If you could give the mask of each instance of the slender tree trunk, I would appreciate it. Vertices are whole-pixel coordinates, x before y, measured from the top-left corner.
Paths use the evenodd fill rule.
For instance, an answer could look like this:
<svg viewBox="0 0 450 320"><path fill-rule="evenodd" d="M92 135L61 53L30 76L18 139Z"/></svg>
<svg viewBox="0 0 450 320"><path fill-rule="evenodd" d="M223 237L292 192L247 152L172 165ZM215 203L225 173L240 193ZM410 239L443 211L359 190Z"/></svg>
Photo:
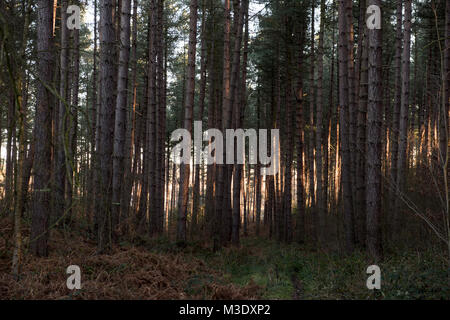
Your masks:
<svg viewBox="0 0 450 320"><path fill-rule="evenodd" d="M67 14L68 0L63 0L61 10L61 23L60 27L61 33L60 73L60 100L57 115L57 119L55 119L56 131L56 139L57 143L56 147L55 168L54 176L55 182L54 205L53 215L55 220L65 219L65 195L66 173L66 164L68 147L68 141L69 135L67 125L68 112L70 103L69 76L69 48L70 44L69 35L69 31L67 27Z"/></svg>
<svg viewBox="0 0 450 320"><path fill-rule="evenodd" d="M324 50L323 46L325 10L325 0L321 0L320 7L320 28L319 32L318 63L317 95L316 114L317 114L316 129L316 157L317 197L317 218L319 223L318 226L318 238L319 242L323 242L324 238L324 228L326 204L323 201L324 197L323 192L323 176L322 171L323 167L322 158L322 139L323 117L323 108L322 104L323 92L323 60Z"/></svg>
<svg viewBox="0 0 450 320"><path fill-rule="evenodd" d="M88 199L89 206L88 210L89 218L93 215L93 228L95 233L97 232L97 228L98 224L97 219L97 215L95 209L96 179L95 168L97 168L96 162L97 156L96 144L97 138L97 115L98 111L97 102L98 101L97 96L97 10L97 0L94 0L94 43L93 60L92 83L92 87L91 118L91 146L90 151L91 153L89 177L89 192Z"/></svg>
<svg viewBox="0 0 450 320"><path fill-rule="evenodd" d="M23 8L24 22L24 27L20 52L20 55L22 67L20 72L20 76L17 83L20 83L21 88L16 89L16 102L18 105L18 115L17 120L18 124L19 156L17 169L18 173L18 180L16 192L15 210L14 217L14 247L12 265L12 273L17 279L19 274L21 258L22 244L21 221L25 206L26 192L25 188L23 187L26 176L25 166L26 162L26 135L25 126L28 96L27 92L26 57L26 46L28 38L31 8L31 0L28 4L24 4ZM20 96L17 95L20 91Z"/></svg>
<svg viewBox="0 0 450 320"><path fill-rule="evenodd" d="M355 239L354 228L353 203L352 198L351 173L351 164L349 140L349 98L348 61L349 53L347 27L348 22L346 15L346 0L339 0L339 17L338 21L339 27L339 94L340 116L340 129L342 152L342 184L343 204L344 202L343 210L345 233L345 248L347 253L351 253L354 248Z"/></svg>
<svg viewBox="0 0 450 320"><path fill-rule="evenodd" d="M256 176L256 235L258 236L260 232L261 209L261 171L260 173L261 167L259 161L258 161L255 167L254 173ZM261 116L261 93L259 87L257 90L257 106L256 104L257 112L257 131L259 132L260 128ZM247 221L245 216L244 225L244 232L246 232L247 226ZM264 221L266 225L267 215ZM264 214L266 215L266 210L264 210ZM248 29L248 24L247 27ZM246 31L247 33L247 28Z"/></svg>
<svg viewBox="0 0 450 320"><path fill-rule="evenodd" d="M442 104L441 127L440 153L442 165L444 185L445 190L447 190L445 198L446 204L444 208L446 216L446 227L448 239L447 240L448 257L450 258L450 211L449 204L448 181L448 163L449 152L448 150L449 132L450 122L449 124L450 114L450 41L450 2L446 1L445 18L445 41L444 64L444 72L443 76L444 90L443 100ZM450 260L449 258L448 269L448 281L450 285Z"/></svg>
<svg viewBox="0 0 450 320"><path fill-rule="evenodd" d="M215 164L207 164L206 192L205 213L205 222L208 229L207 234L212 238L214 238L215 222L215 188L216 166ZM215 116L216 105L215 103L216 97L216 88L218 72L215 72L215 62L216 58L215 51L215 41L214 37L211 41L211 46L208 59L209 65L208 64L209 82L208 116L208 128L213 128L216 121ZM212 17L208 24L208 29L212 28L212 34L214 34L214 17ZM213 151L210 149L211 138L208 143L210 155Z"/></svg>
<svg viewBox="0 0 450 320"><path fill-rule="evenodd" d="M356 221L357 219L358 240L359 244L363 246L366 244L366 210L365 206L366 198L366 192L365 188L366 184L365 174L366 166L366 118L368 98L368 39L367 28L364 26L365 31L362 36L364 37L361 42L361 58L360 69L359 100L357 118L357 137L356 141L357 147L357 160L356 164L357 168L356 181L356 202L357 212ZM365 9L365 5L361 7Z"/></svg>
<svg viewBox="0 0 450 320"><path fill-rule="evenodd" d="M391 160L390 181L394 186L394 190L397 177L398 148L399 126L401 103L402 79L402 57L401 59L402 51L402 13L403 1L401 0L397 0L396 19L396 32L395 63L395 91L394 106L392 127L391 142L390 151L391 149ZM392 197L392 202L391 206L395 205L395 191ZM391 222L395 224L395 221Z"/></svg>
<svg viewBox="0 0 450 320"><path fill-rule="evenodd" d="M367 152L366 183L367 233L367 245L369 253L374 261L379 262L382 258L381 227L381 126L382 104L382 29L370 29L368 33L369 48L368 61L369 66L368 73L368 99L367 120L368 124L367 133ZM369 3L376 5L381 8L381 0L370 0Z"/></svg>
<svg viewBox="0 0 450 320"><path fill-rule="evenodd" d="M197 18L197 0L190 0L189 41L187 74L184 123L184 128L191 133L192 131L192 116L194 104L195 84L195 68L196 46ZM180 189L178 203L178 216L177 237L177 241L180 245L184 245L186 241L186 221L189 196L189 191L190 163L185 163L181 165ZM189 140L187 150L191 151L191 143Z"/></svg>
<svg viewBox="0 0 450 320"><path fill-rule="evenodd" d="M405 0L404 36L403 40L404 44L402 55L402 80L401 103L398 144L398 155L397 168L396 187L397 193L395 203L395 211L396 216L395 221L395 230L400 231L400 216L399 211L401 208L401 197L403 196L406 170L405 171L406 158L408 123L409 104L410 64L410 53L411 31L411 0ZM398 236L398 232L394 233Z"/></svg>
<svg viewBox="0 0 450 320"><path fill-rule="evenodd" d="M117 92L117 98L115 106L115 124L114 135L113 158L112 197L111 211L112 219L112 226L113 237L117 240L119 224L121 212L121 191L124 181L124 149L126 129L128 85L128 71L130 47L130 27L131 5L131 0L123 0L121 8L120 31L120 41L119 64Z"/></svg>
<svg viewBox="0 0 450 320"><path fill-rule="evenodd" d="M314 237L316 241L319 236L319 218L318 213L316 210L316 197L315 186L316 182L315 175L315 158L314 154L315 152L314 125L315 87L315 26L315 1L312 1L311 26L311 44L310 67L310 91L309 95L310 107L309 113L310 119L309 142L309 163L308 167L309 173L309 188L310 208L314 223Z"/></svg>
<svg viewBox="0 0 450 320"><path fill-rule="evenodd" d="M285 19L286 37L285 41L286 51L286 107L286 138L287 146L292 146L294 143L294 139L293 126L295 118L294 109L292 105L292 77L291 70L289 66L292 62L291 43L292 45L292 21L288 18ZM286 147L285 160L284 185L283 200L283 222L284 228L283 233L284 235L283 240L288 243L292 241L292 212L291 208L292 204L292 170L293 154Z"/></svg>
<svg viewBox="0 0 450 320"><path fill-rule="evenodd" d="M245 98L246 92L245 88L246 84L247 53L244 49L244 54L241 79L239 79L239 70L236 71L236 75L232 76L232 87L233 93L235 97L233 103L235 128L240 128L242 125L241 118L245 108ZM239 245L239 238L240 222L241 218L240 213L241 208L240 201L241 188L242 164L237 164L234 166L233 181L233 201L232 224L232 242L235 246ZM247 6L248 0L242 0L239 9L239 13L238 28L237 32L233 62L239 64L239 59L236 59L236 55L240 55L244 20L247 15L248 5ZM239 159L240 155L236 154L236 146L235 148L235 159ZM233 64L233 72L235 68Z"/></svg>
<svg viewBox="0 0 450 320"><path fill-rule="evenodd" d="M67 175L68 179L66 179L67 183L66 185L67 197L66 205L68 213L68 218L72 219L74 211L73 195L77 193L77 187L80 181L79 180L77 170L77 161L76 157L77 153L78 118L79 100L80 60L80 40L79 29L72 30L73 36L73 52L72 57L73 63L72 86L72 94L70 107L69 128L69 139L68 154L67 158L69 166L67 169Z"/></svg>
<svg viewBox="0 0 450 320"><path fill-rule="evenodd" d="M48 256L48 247L47 243L49 234L48 225L50 206L50 169L48 165L51 161L51 107L52 101L50 89L45 86L52 84L52 69L54 62L53 51L53 35L52 30L53 12L53 4L51 0L39 0L37 9L38 11L37 33L38 37L37 45L38 51L38 74L41 80L37 85L37 99L35 123L35 141L40 141L36 145L34 167L34 180L32 221L30 239L30 244L31 252L37 256Z"/></svg>
<svg viewBox="0 0 450 320"><path fill-rule="evenodd" d="M113 143L115 96L115 83L114 52L115 38L113 12L114 8L112 0L101 0L100 15L100 31L101 35L100 58L100 76L101 80L100 107L100 121L99 161L99 194L97 208L99 215L98 247L97 248L98 254L109 251L111 244L111 197L112 193L111 186Z"/></svg>
<svg viewBox="0 0 450 320"><path fill-rule="evenodd" d="M150 19L149 23L150 27L149 34L149 58L148 81L147 114L148 128L147 155L147 166L144 174L148 176L148 201L149 233L152 237L156 231L156 219L158 210L157 201L156 188L158 173L156 166L157 164L157 111L158 106L157 101L157 45L157 0L152 0L150 4Z"/></svg>
<svg viewBox="0 0 450 320"><path fill-rule="evenodd" d="M201 47L200 70L200 90L198 112L197 117L197 121L202 121L203 117L205 101L206 89L206 74L207 60L206 25L206 7L204 2L202 9L201 32ZM193 198L192 220L191 224L191 231L192 235L196 235L197 231L198 218L200 205L200 170L201 164L195 166ZM195 155L199 154L198 150Z"/></svg>
<svg viewBox="0 0 450 320"><path fill-rule="evenodd" d="M296 137L297 179L296 198L297 196L297 212L298 210L296 225L296 241L299 243L304 243L305 239L305 215L304 192L304 178L303 172L304 152L303 148L304 134L303 111L303 80L302 76L303 68L303 59L304 33L302 29L297 30L298 36L297 42L298 48L298 70L297 77L296 100L296 111L295 115L296 119Z"/></svg>
<svg viewBox="0 0 450 320"><path fill-rule="evenodd" d="M134 174L135 162L131 160L133 159L133 154L138 153L135 142L135 138L137 134L136 125L137 89L137 16L138 0L133 0L133 12L132 19L133 23L132 32L131 67L132 71L131 80L131 84L130 86L132 91L130 103L131 105L130 110L127 111L127 121L125 147L124 154L125 152L124 167L124 187L122 188L121 207L122 218L127 220L127 225L124 227L129 228L130 205L134 180Z"/></svg>
<svg viewBox="0 0 450 320"><path fill-rule="evenodd" d="M230 29L231 25L230 8L230 0L224 0L224 37L223 44L224 48L223 61L223 79L222 83L223 87L222 100L222 107L221 114L218 113L216 118L217 124L221 125L222 129L226 129L228 126L228 119L229 115L228 108L231 108L230 103L231 96L230 87ZM218 250L221 245L221 228L223 217L223 194L225 190L225 180L227 176L226 166L222 164L218 164L216 167L216 180L215 207L215 216L213 238L213 249L214 251Z"/></svg>
<svg viewBox="0 0 450 320"><path fill-rule="evenodd" d="M167 32L164 25L164 0L159 0L157 6L157 17L158 21L157 28L159 35L157 45L157 49L158 63L157 67L158 89L158 110L157 114L158 126L158 141L157 160L159 176L157 182L157 205L156 234L163 234L164 216L164 205L165 167L165 144L166 138L165 134L166 130L166 98L167 76L166 72L167 68L167 49L165 49L166 43L166 34Z"/></svg>

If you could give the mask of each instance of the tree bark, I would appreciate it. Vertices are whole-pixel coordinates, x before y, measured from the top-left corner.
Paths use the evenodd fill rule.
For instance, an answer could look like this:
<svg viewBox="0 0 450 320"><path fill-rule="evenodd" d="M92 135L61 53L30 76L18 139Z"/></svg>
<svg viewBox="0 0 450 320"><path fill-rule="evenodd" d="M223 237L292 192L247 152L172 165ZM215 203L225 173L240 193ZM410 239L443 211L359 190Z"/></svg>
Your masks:
<svg viewBox="0 0 450 320"><path fill-rule="evenodd" d="M342 184L343 206L343 210L345 233L345 248L347 253L351 253L354 249L355 238L354 229L353 201L352 198L351 173L351 163L349 143L349 100L348 59L349 55L347 27L348 22L346 15L346 0L339 0L339 7L338 23L339 27L339 94L340 116L340 128L342 156Z"/></svg>
<svg viewBox="0 0 450 320"><path fill-rule="evenodd" d="M113 158L112 199L111 208L113 237L117 240L119 223L122 209L121 198L121 189L124 184L124 149L126 129L128 85L128 71L130 47L130 28L131 6L131 0L123 0L121 8L120 31L120 42L119 63L117 93L117 98L115 106L115 124L114 135Z"/></svg>
<svg viewBox="0 0 450 320"><path fill-rule="evenodd" d="M396 231L400 231L400 215L399 211L401 208L401 197L403 197L405 177L406 155L407 143L408 121L409 106L410 64L410 53L411 31L411 0L405 0L405 12L403 41L404 43L402 55L402 81L401 104L399 128L398 147L397 172L396 183L395 214L395 225ZM398 232L394 233L398 236Z"/></svg>
<svg viewBox="0 0 450 320"><path fill-rule="evenodd" d="M53 35L52 31L53 13L53 1L49 0L39 0L37 9L38 11L37 33L38 37L37 45L38 51L38 73L40 80L37 86L37 99L35 123L35 141L40 141L36 145L34 167L34 181L32 221L30 239L30 244L31 252L37 256L48 256L48 247L47 243L49 234L48 225L50 206L50 169L48 165L51 161L51 107L52 101L51 92L47 86L51 86L52 80L52 69L54 62L53 51Z"/></svg>
<svg viewBox="0 0 450 320"><path fill-rule="evenodd" d="M367 131L367 145L366 188L367 228L367 245L369 253L375 262L379 262L382 258L381 227L381 126L382 104L382 33L381 29L370 29L368 33L369 48L368 61L369 66L368 73L368 99L367 120L368 124ZM381 8L381 0L371 0L368 2Z"/></svg>
<svg viewBox="0 0 450 320"><path fill-rule="evenodd" d="M113 13L114 8L112 0L101 0L100 13L100 31L101 35L100 58L100 77L101 81L100 104L100 122L99 157L99 175L98 180L99 184L98 188L99 192L97 210L99 213L98 240L97 249L98 253L103 253L109 251L111 246L111 187L112 163L114 126L115 90L115 82L114 53L115 37Z"/></svg>
<svg viewBox="0 0 450 320"><path fill-rule="evenodd" d="M186 86L185 111L184 120L184 128L191 133L192 131L192 118L194 102L195 86L195 68L196 46L197 20L197 8L198 10L197 0L190 0L189 40L188 59ZM186 240L186 222L189 192L190 163L181 165L180 189L178 203L178 215L177 238L177 242L184 247ZM188 141L188 150L191 151L191 141Z"/></svg>
<svg viewBox="0 0 450 320"><path fill-rule="evenodd" d="M60 72L60 97L57 118L55 121L56 132L55 133L57 141L56 149L55 170L54 176L55 182L54 205L53 215L55 220L60 222L61 219L65 219L66 214L65 209L66 159L67 161L67 152L69 147L68 142L69 135L67 126L68 122L67 120L70 102L69 77L69 48L70 44L69 35L69 31L67 27L67 14L68 0L63 0L61 10L61 22L60 26L61 34Z"/></svg>

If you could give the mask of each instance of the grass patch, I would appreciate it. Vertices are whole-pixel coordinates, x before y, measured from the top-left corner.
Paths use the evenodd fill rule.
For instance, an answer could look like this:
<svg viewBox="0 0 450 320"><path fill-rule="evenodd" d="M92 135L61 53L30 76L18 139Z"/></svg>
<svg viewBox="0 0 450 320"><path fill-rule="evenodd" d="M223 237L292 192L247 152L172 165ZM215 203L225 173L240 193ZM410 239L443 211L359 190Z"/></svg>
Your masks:
<svg viewBox="0 0 450 320"><path fill-rule="evenodd" d="M235 284L243 286L253 283L264 288L262 297L266 299L415 299L450 299L450 292L448 284L446 261L437 253L430 250L420 253L412 251L392 255L379 265L381 269L381 290L368 290L366 286L367 275L366 270L369 265L373 264L364 253L357 251L352 255L346 256L335 253L317 252L296 244L284 245L275 241L253 238L242 239L241 249L225 248L220 252L205 258L208 264L223 271L226 275L224 278Z"/></svg>

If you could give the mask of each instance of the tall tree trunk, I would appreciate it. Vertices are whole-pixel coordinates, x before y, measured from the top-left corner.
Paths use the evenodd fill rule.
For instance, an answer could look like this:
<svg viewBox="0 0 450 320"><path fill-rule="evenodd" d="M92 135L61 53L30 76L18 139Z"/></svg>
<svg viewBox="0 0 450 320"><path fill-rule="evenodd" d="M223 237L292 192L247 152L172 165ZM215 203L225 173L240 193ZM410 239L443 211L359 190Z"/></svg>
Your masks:
<svg viewBox="0 0 450 320"><path fill-rule="evenodd" d="M184 123L184 128L191 133L192 131L192 117L194 104L195 84L195 68L196 46L197 20L197 0L190 0L189 41L187 74ZM184 245L186 241L186 222L189 193L190 164L182 163L181 168L180 189L178 203L178 216L177 237L177 241L180 245ZM191 143L189 140L187 150L191 151Z"/></svg>
<svg viewBox="0 0 450 320"><path fill-rule="evenodd" d="M148 199L149 234L153 235L156 231L157 203L156 187L158 174L157 165L157 110L157 63L158 65L157 56L157 0L151 0L150 12L149 49L148 89L147 115L148 127L148 137L146 154L148 161L146 170L143 174L148 175Z"/></svg>
<svg viewBox="0 0 450 320"><path fill-rule="evenodd" d="M63 0L61 10L61 23L60 27L61 33L60 71L60 98L57 116L55 120L56 132L55 131L57 144L56 146L55 169L54 176L55 182L54 205L53 215L55 220L65 219L66 214L65 209L66 159L67 161L68 142L69 135L67 125L68 121L67 121L70 102L69 79L69 48L70 44L69 35L69 31L67 27L67 14L68 0Z"/></svg>
<svg viewBox="0 0 450 320"><path fill-rule="evenodd" d="M450 120L450 2L446 1L445 18L445 41L444 64L444 72L443 76L444 88L444 92L442 105L441 128L440 153L442 165L444 185L444 190L448 190L445 197L446 205L445 210L447 226L446 227L448 239L447 240L448 257L450 257L450 210L449 206L448 179L448 175L445 174L448 172L448 161L449 153L448 149ZM448 279L450 284L450 260L449 258L448 269Z"/></svg>
<svg viewBox="0 0 450 320"><path fill-rule="evenodd" d="M114 135L113 158L112 197L111 209L112 221L112 226L113 237L117 240L119 224L122 206L121 203L121 189L124 184L124 149L126 129L128 85L128 71L130 47L130 28L131 6L131 0L122 0L121 13L119 65L117 91L117 98L115 106L115 124Z"/></svg>
<svg viewBox="0 0 450 320"><path fill-rule="evenodd" d="M28 99L27 88L27 80L26 69L27 65L26 60L26 46L28 39L30 21L31 5L31 1L27 1L29 2L23 6L24 26L20 51L20 57L22 66L19 78L17 81L18 85L20 82L20 88L15 89L16 102L18 106L18 115L17 120L18 124L19 156L17 169L18 173L18 178L16 190L16 196L14 218L14 247L12 265L12 274L17 278L19 274L22 248L22 244L21 221L26 201L26 190L23 186L26 179L26 172L25 168L26 156L26 135L25 124ZM18 95L20 91L20 96Z"/></svg>
<svg viewBox="0 0 450 320"><path fill-rule="evenodd" d="M124 187L122 188L121 209L121 214L123 215L123 219L127 219L127 225L124 227L129 228L130 203L132 198L132 193L134 178L134 174L135 162L131 160L133 159L133 154L138 153L135 142L135 138L137 134L136 125L137 91L137 18L138 0L133 0L133 13L132 17L133 23L132 32L131 67L132 71L131 80L131 91L132 89L131 99L129 102L131 106L127 113L127 121L125 147L124 154L125 152L124 167Z"/></svg>
<svg viewBox="0 0 450 320"><path fill-rule="evenodd" d="M78 121L79 97L80 63L80 40L79 29L72 30L73 36L73 45L72 60L73 64L72 85L71 84L72 90L71 102L69 112L70 112L69 123L69 139L68 154L67 158L69 166L67 169L66 189L67 193L66 209L68 212L68 218L72 219L74 209L73 194L77 192L77 187L79 184L77 169L77 161L76 157L77 149Z"/></svg>
<svg viewBox="0 0 450 320"><path fill-rule="evenodd" d="M398 144L398 154L397 169L396 186L397 194L395 202L395 211L396 216L395 223L395 230L400 232L400 216L399 209L400 211L401 198L403 197L406 169L405 171L406 161L406 156L408 124L409 103L410 67L410 53L411 31L411 0L405 0L404 36L403 41L404 43L402 55L402 80L401 103ZM398 232L394 233L398 236Z"/></svg>
<svg viewBox="0 0 450 320"><path fill-rule="evenodd" d="M324 238L324 228L326 204L323 201L324 197L323 182L323 176L322 171L323 167L322 160L322 139L323 117L323 108L322 104L323 94L323 68L324 40L325 4L325 0L321 0L320 7L320 28L319 32L318 63L317 95L316 114L317 114L316 127L316 157L317 197L317 208L316 212L318 221L319 222L318 227L319 229L317 234L319 242L323 242Z"/></svg>
<svg viewBox="0 0 450 320"><path fill-rule="evenodd" d="M215 220L215 189L216 165L214 164L207 164L206 192L205 211L205 221L208 229L207 232L208 236L214 239L214 231L216 227ZM209 77L209 88L208 111L208 128L213 128L216 122L215 115L215 111L217 107L215 103L217 99L216 92L218 72L215 72L216 49L216 43L215 38L211 39L211 44L208 61L209 61L208 69ZM213 15L208 24L208 29L211 28L212 34L214 34L215 20ZM211 146L211 138L208 142L209 149ZM211 154L212 150L208 149Z"/></svg>
<svg viewBox="0 0 450 320"><path fill-rule="evenodd" d="M366 192L365 187L366 183L365 176L366 165L365 167L366 151L366 117L368 98L368 38L367 29L364 25L364 32L362 33L361 46L358 45L358 50L362 50L360 57L360 65L359 98L357 118L357 137L356 141L357 147L357 160L356 164L357 168L356 179L356 206L357 210L356 221L358 233L357 239L360 245L365 246L366 242L366 210L365 206L366 198ZM361 7L361 12L365 12L365 0L363 5Z"/></svg>
<svg viewBox="0 0 450 320"><path fill-rule="evenodd" d="M227 128L229 115L228 108L231 108L230 103L231 96L230 87L230 29L231 25L230 6L230 0L224 0L224 35L223 46L224 50L223 59L223 79L222 83L223 87L222 100L222 108L221 112L217 114L216 118L217 124L220 124L223 130ZM221 245L221 228L224 210L223 209L223 194L225 190L225 180L227 176L226 166L222 164L218 164L216 167L216 186L215 201L215 216L213 238L213 250L216 251Z"/></svg>
<svg viewBox="0 0 450 320"><path fill-rule="evenodd" d="M381 227L381 126L382 104L382 33L381 29L373 29L368 30L369 50L368 62L369 66L368 75L368 99L367 120L368 124L367 133L367 152L366 183L367 233L367 245L369 253L375 262L379 262L382 258ZM381 8L381 0L371 0L368 2Z"/></svg>
<svg viewBox="0 0 450 320"><path fill-rule="evenodd" d="M53 35L52 31L53 13L53 4L51 0L38 0L37 43L38 53L38 74L41 80L37 85L37 101L35 123L35 141L38 141L35 151L34 172L33 207L30 241L31 252L38 256L48 256L48 247L47 243L49 234L48 225L50 206L50 169L48 165L51 161L51 103L52 105L51 91L45 85L51 86L52 80L52 69L54 62L53 51Z"/></svg>
<svg viewBox="0 0 450 320"><path fill-rule="evenodd" d="M197 117L197 121L202 121L203 117L205 101L206 89L206 74L207 60L206 25L206 7L205 2L202 7L201 34L201 47L200 70L200 88L199 103ZM201 165L194 165L195 172L194 176L193 199L192 219L191 226L191 231L192 235L195 235L197 231L198 218L200 205L200 169ZM200 155L199 150L195 150L194 157Z"/></svg>
<svg viewBox="0 0 450 320"><path fill-rule="evenodd" d="M343 212L345 232L345 247L347 254L353 251L355 242L354 225L353 204L352 197L351 174L351 163L349 143L349 97L348 62L349 52L347 28L348 23L346 13L346 0L340 0L339 3L338 23L339 27L339 94L340 116L340 128L342 155L342 184L343 206Z"/></svg>
<svg viewBox="0 0 450 320"><path fill-rule="evenodd" d="M403 0L397 0L396 19L396 30L395 53L395 92L393 118L392 125L391 144L390 148L391 154L390 182L395 186L397 175L398 149L399 126L401 103L402 79L402 39L402 18ZM395 191L392 197L392 202L391 206L395 205ZM395 224L395 221L391 222Z"/></svg>
<svg viewBox="0 0 450 320"><path fill-rule="evenodd" d="M261 181L262 179L260 170L261 168L259 161L258 161L255 167L254 173L256 176L256 233L257 237L260 232L261 208ZM261 93L259 87L257 90L257 106L256 104L257 112L257 131L259 132L260 128L261 118ZM247 230L247 218L245 215L244 220L244 232L248 231ZM268 216L266 210L264 210L265 217L264 222L266 225ZM248 22L247 20L246 29L246 36L248 31ZM250 178L250 174L248 178Z"/></svg>
<svg viewBox="0 0 450 320"><path fill-rule="evenodd" d="M352 195L356 193L355 177L356 171L355 161L356 147L355 143L356 137L356 110L355 87L355 75L354 52L354 38L353 15L353 1L345 1L346 3L347 26L348 48L348 79L349 83L348 88L349 93L348 120L347 124L349 140L350 160L350 182ZM354 197L352 196L352 201L354 201ZM354 207L354 202L352 204Z"/></svg>
<svg viewBox="0 0 450 320"><path fill-rule="evenodd" d="M6 157L6 165L5 188L5 199L6 204L5 206L10 215L12 215L14 211L14 185L13 168L14 164L13 159L13 152L12 148L14 137L15 128L16 108L15 94L12 88L10 92L8 108L7 113L7 134Z"/></svg>
<svg viewBox="0 0 450 320"><path fill-rule="evenodd" d="M297 77L296 100L296 111L295 115L296 119L296 138L297 182L296 194L297 200L297 212L298 210L296 225L296 241L299 243L304 243L305 239L305 215L304 192L304 178L303 171L304 153L303 149L304 135L303 110L303 80L302 76L303 68L303 60L304 32L300 27L297 31L298 37L297 41L298 55L298 68Z"/></svg>
<svg viewBox="0 0 450 320"><path fill-rule="evenodd" d="M164 25L164 0L159 0L157 4L157 31L159 35L157 45L157 49L158 63L157 67L158 89L158 109L157 114L158 128L157 137L158 135L157 165L159 176L157 182L157 199L156 234L163 234L164 217L164 200L165 172L165 144L166 138L165 134L166 130L166 109L167 65L167 49L165 49L166 44L165 41L167 32Z"/></svg>
<svg viewBox="0 0 450 320"><path fill-rule="evenodd" d="M235 81L234 88L232 82L232 89L234 92L234 117L235 127L239 129L242 125L242 116L245 107L246 83L247 53L244 49L244 54L242 68L242 74L241 79L239 79L239 70L235 71L238 73L234 78L232 74L232 81ZM237 246L239 243L239 238L240 222L241 218L240 213L241 207L240 203L242 172L242 164L237 164L234 166L233 179L233 201L232 224L232 243ZM234 59L236 59L236 55L240 55L241 44L242 40L242 30L244 23L244 19L247 15L248 5L248 0L242 0L239 9L239 14L238 27L235 46L235 50L239 50L234 52ZM235 148L235 159L239 159L240 155L236 154L236 146ZM239 64L239 58L237 62L233 60L233 64L235 63ZM233 65L233 71L235 66Z"/></svg>
<svg viewBox="0 0 450 320"><path fill-rule="evenodd" d="M319 218L318 214L316 210L315 177L315 159L314 155L315 151L314 126L314 122L315 88L315 50L315 6L315 1L312 1L311 26L311 38L310 71L309 98L310 106L309 113L310 119L309 142L309 163L308 167L309 171L309 188L310 208L314 223L314 237L316 241L318 238L320 228L319 225Z"/></svg>
<svg viewBox="0 0 450 320"><path fill-rule="evenodd" d="M99 223L97 251L101 253L109 251L111 244L111 186L113 143L115 96L115 84L114 51L115 39L113 14L114 8L112 0L101 0L100 13L100 29L101 37L100 56L100 76L101 82L100 105L100 114L99 121L100 125L99 158L99 172L98 185L99 194L97 208L99 215Z"/></svg>
<svg viewBox="0 0 450 320"><path fill-rule="evenodd" d="M97 167L96 163L97 159L96 140L97 142L97 117L98 109L97 102L98 104L97 93L97 10L97 0L94 0L94 41L93 60L92 83L92 90L91 115L90 119L91 123L91 138L90 145L91 143L90 151L91 153L89 177L89 191L88 200L89 206L88 211L89 217L92 217L93 219L93 230L96 234L98 224L96 210L95 212L96 177L95 170ZM92 216L93 212L94 213L93 217Z"/></svg>
<svg viewBox="0 0 450 320"><path fill-rule="evenodd" d="M294 143L294 139L293 126L295 118L294 109L292 105L292 76L290 66L292 62L291 44L292 40L292 22L289 18L285 18L285 27L286 37L285 41L286 51L286 88L285 86L286 94L286 138L287 146L292 146ZM284 231L283 229L284 240L288 243L292 241L292 212L291 208L292 204L292 170L293 154L286 147L285 160L284 185L283 200L283 219Z"/></svg>

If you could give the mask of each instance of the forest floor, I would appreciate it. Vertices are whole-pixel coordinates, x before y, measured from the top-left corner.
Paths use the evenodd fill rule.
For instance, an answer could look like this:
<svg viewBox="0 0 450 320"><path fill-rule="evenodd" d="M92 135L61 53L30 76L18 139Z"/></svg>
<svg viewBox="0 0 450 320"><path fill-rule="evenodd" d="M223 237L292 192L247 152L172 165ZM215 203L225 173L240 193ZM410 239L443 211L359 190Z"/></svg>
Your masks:
<svg viewBox="0 0 450 320"><path fill-rule="evenodd" d="M199 242L191 242L182 250L166 238L152 239L143 239L138 243L120 242L109 255L97 255L95 243L84 238L80 233L52 229L49 258L35 258L25 251L22 260L20 277L18 281L10 275L12 248L11 241L7 235L11 235L11 223L4 219L0 224L0 299L450 299L446 261L437 250L415 251L409 250L400 254L390 254L380 266L381 270L381 290L368 290L366 286L366 269L371 264L364 254L357 252L350 256L314 250L306 246L281 244L276 241L253 237L242 238L241 248L224 248L216 253ZM69 291L66 286L66 268L70 265L80 265L82 290ZM28 232L24 229L24 243L27 243Z"/></svg>

